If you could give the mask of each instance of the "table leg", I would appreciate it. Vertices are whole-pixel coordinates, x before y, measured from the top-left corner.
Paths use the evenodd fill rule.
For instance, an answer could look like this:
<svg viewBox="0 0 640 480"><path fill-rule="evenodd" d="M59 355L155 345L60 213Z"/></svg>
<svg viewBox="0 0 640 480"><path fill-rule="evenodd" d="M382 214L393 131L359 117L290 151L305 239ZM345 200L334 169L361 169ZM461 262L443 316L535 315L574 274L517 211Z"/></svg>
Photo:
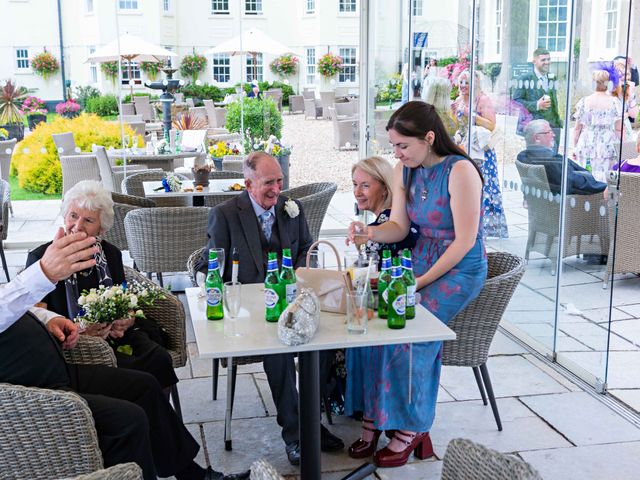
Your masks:
<svg viewBox="0 0 640 480"><path fill-rule="evenodd" d="M301 479L306 480L321 480L320 427L320 406L319 369L319 351L314 351L299 353L300 388L299 397L299 415L301 466Z"/></svg>

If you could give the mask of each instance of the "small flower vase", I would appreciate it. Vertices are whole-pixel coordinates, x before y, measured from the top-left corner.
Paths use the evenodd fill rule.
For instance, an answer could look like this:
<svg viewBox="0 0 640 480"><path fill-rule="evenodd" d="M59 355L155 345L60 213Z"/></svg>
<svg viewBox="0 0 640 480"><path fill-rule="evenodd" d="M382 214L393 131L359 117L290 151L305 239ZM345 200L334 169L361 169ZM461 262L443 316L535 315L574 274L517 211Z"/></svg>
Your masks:
<svg viewBox="0 0 640 480"><path fill-rule="evenodd" d="M212 157L212 160L214 164L216 172L217 171L222 171L223 169L223 157Z"/></svg>
<svg viewBox="0 0 640 480"><path fill-rule="evenodd" d="M207 187L209 184L209 170L205 169L192 169L194 177L194 186L200 186Z"/></svg>

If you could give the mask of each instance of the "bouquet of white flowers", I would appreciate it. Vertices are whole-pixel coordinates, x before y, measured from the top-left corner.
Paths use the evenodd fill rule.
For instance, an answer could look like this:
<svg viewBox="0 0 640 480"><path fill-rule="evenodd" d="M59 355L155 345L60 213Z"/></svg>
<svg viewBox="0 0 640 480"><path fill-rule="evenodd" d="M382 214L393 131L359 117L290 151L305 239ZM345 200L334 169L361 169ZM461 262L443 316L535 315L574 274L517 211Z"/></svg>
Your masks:
<svg viewBox="0 0 640 480"><path fill-rule="evenodd" d="M78 304L81 308L80 312L75 321L84 326L95 323L110 323L119 319L132 317L145 318L142 308L150 306L157 300L165 298L163 289L144 286L135 281L109 287L102 286L88 290L84 290L78 300Z"/></svg>

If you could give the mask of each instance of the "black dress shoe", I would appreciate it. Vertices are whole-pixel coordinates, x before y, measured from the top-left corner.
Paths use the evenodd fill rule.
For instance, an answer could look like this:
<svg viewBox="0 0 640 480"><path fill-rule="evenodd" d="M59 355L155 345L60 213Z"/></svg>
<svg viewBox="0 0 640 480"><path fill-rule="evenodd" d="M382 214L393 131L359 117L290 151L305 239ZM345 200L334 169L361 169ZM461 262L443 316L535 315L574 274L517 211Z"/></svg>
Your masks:
<svg viewBox="0 0 640 480"><path fill-rule="evenodd" d="M300 450L299 441L288 443L285 448L287 456L289 461L292 465L296 466L300 464Z"/></svg>
<svg viewBox="0 0 640 480"><path fill-rule="evenodd" d="M205 472L204 480L244 480L250 478L250 471L234 474L230 474L226 475L221 472L216 471L209 467L208 467Z"/></svg>
<svg viewBox="0 0 640 480"><path fill-rule="evenodd" d="M321 424L321 451L326 452L332 452L342 450L344 447L344 442L338 437L334 435L325 427Z"/></svg>

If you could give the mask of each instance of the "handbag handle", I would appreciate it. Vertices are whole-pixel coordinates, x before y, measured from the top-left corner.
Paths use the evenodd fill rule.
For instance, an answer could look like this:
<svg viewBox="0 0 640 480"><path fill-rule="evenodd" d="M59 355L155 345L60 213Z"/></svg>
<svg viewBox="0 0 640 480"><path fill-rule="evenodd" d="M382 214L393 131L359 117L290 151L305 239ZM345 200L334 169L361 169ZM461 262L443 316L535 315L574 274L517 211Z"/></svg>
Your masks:
<svg viewBox="0 0 640 480"><path fill-rule="evenodd" d="M335 246L331 242L324 240L316 241L309 247L306 258L306 267L310 269L310 259L312 250L320 244L324 244L329 246L333 251L336 257L338 267L338 271L342 271L342 267L341 265L339 253Z"/></svg>

